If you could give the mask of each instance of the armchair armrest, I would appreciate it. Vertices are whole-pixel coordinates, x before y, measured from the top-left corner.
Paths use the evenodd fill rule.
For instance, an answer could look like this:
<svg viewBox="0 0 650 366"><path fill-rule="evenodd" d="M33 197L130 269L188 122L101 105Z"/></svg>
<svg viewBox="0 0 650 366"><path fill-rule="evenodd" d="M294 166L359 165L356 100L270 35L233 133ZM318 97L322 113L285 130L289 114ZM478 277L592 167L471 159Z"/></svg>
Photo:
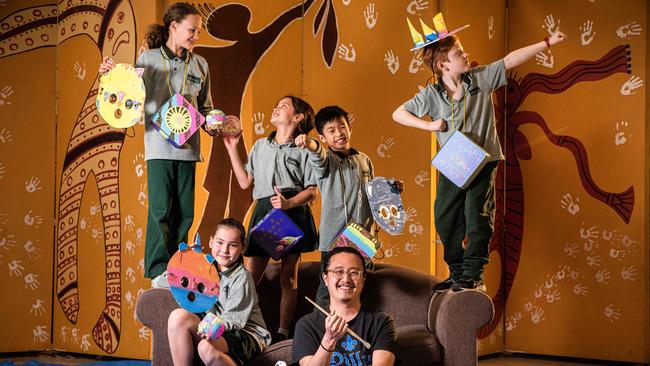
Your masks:
<svg viewBox="0 0 650 366"><path fill-rule="evenodd" d="M152 330L152 365L171 365L172 362L167 333L167 325L169 314L178 306L174 300L169 290L165 289L154 288L146 291L139 296L136 306L136 319Z"/></svg>
<svg viewBox="0 0 650 366"><path fill-rule="evenodd" d="M457 292L447 291L448 292L433 295L430 301L428 319L428 328L438 339L444 350L444 366L464 366L477 364L477 349L476 334L479 329L491 321L494 314L494 307L491 298L481 291L473 290L465 290Z"/></svg>

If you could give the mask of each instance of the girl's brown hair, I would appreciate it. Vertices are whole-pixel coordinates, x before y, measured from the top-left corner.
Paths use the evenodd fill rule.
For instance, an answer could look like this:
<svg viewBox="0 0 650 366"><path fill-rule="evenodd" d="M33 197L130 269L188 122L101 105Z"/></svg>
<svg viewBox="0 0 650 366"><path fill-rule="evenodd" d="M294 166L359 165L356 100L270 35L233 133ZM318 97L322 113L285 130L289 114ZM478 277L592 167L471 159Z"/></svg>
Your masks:
<svg viewBox="0 0 650 366"><path fill-rule="evenodd" d="M423 61L434 74L434 82L437 82L442 76L442 70L437 67L437 61L449 61L448 53L459 40L459 38L454 35L446 37L441 40L423 48L421 52L421 56Z"/></svg>
<svg viewBox="0 0 650 366"><path fill-rule="evenodd" d="M314 127L314 111L310 104L304 100L299 97L291 95L287 95L280 99L288 98L290 99L294 108L295 114L303 114L304 119L302 119L294 132L294 138L302 134L308 134Z"/></svg>
<svg viewBox="0 0 650 366"><path fill-rule="evenodd" d="M145 41L149 49L159 48L166 43L169 37L169 28L173 20L179 23L188 15L200 15L198 9L186 2L179 2L171 5L165 12L163 16L163 24L152 24L149 28L149 30L145 36Z"/></svg>
<svg viewBox="0 0 650 366"><path fill-rule="evenodd" d="M241 244L245 247L246 243L245 239L246 233L245 229L243 225L239 220L232 218L226 218L219 221L212 231L213 235L215 235L218 229L222 227L230 228L239 231Z"/></svg>

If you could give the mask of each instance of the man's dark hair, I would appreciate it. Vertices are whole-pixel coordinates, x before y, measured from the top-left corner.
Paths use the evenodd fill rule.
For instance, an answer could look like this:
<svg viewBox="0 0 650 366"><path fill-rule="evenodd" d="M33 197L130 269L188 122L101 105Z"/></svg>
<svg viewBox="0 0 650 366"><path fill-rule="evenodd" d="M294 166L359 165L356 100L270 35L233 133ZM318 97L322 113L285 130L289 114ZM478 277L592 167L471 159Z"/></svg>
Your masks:
<svg viewBox="0 0 650 366"><path fill-rule="evenodd" d="M322 135L325 124L337 121L341 118L343 118L348 126L349 127L348 113L344 110L338 106L326 106L319 110L315 117L315 123L317 132Z"/></svg>
<svg viewBox="0 0 650 366"><path fill-rule="evenodd" d="M358 250L352 247L336 247L329 251L325 264L324 269L324 273L327 273L330 263L331 258L338 254L343 253L348 253L356 255L359 259L361 263L361 267L363 268L363 272L364 278L366 275L366 264L364 258Z"/></svg>

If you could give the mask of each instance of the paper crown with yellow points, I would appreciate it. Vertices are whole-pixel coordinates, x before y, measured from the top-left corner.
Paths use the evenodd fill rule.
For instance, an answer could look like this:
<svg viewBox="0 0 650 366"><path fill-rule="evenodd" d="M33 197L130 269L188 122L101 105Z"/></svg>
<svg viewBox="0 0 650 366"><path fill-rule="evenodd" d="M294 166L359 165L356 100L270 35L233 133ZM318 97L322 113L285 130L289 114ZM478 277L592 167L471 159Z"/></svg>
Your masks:
<svg viewBox="0 0 650 366"><path fill-rule="evenodd" d="M419 33L407 17L407 21L415 47L410 50L413 51L434 43L469 27L469 23L450 32L447 30L442 13L439 13L434 16L433 21L434 29L428 26L420 19L421 27L422 25L423 34Z"/></svg>

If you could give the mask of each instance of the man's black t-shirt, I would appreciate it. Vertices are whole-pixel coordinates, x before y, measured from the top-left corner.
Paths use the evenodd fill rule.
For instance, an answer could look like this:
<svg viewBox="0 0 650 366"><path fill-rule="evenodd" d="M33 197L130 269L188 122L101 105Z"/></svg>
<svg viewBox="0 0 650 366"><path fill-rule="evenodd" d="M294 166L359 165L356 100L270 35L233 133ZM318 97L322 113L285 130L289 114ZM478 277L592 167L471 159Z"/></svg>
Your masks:
<svg viewBox="0 0 650 366"><path fill-rule="evenodd" d="M369 312L362 310L348 324L349 329L354 331L371 345L371 349L366 349L358 340L346 333L337 342L330 359L330 366L344 365L364 366L372 364L372 352L376 350L383 350L395 353L396 336L394 319L389 315L382 312ZM292 362L297 364L303 357L313 355L317 352L325 331L325 323L326 315L315 309L313 312L301 318L297 323L293 339L292 354Z"/></svg>

